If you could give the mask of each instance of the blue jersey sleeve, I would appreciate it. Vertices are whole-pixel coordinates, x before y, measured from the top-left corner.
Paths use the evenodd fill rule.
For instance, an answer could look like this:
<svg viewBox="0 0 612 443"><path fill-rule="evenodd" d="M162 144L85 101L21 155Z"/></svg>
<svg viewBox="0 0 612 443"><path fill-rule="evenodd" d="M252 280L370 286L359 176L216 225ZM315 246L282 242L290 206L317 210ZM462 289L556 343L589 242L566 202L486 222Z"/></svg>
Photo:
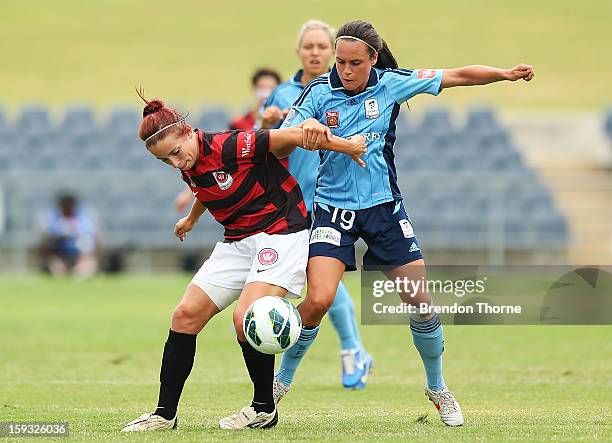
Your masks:
<svg viewBox="0 0 612 443"><path fill-rule="evenodd" d="M397 103L402 103L414 96L423 93L434 95L438 95L441 91L441 84L444 71L441 69L417 69L413 70L397 69L390 69L385 71L381 80L385 85L393 98Z"/></svg>
<svg viewBox="0 0 612 443"><path fill-rule="evenodd" d="M324 93L322 89L327 85L327 77L320 77L309 82L295 101L283 123L282 127L293 127L305 120L309 118L314 118L318 119L320 112L318 109L318 98L320 94Z"/></svg>
<svg viewBox="0 0 612 443"><path fill-rule="evenodd" d="M295 127L306 119L315 117L316 113L316 110L313 104L313 100L314 98L312 92L302 99L301 95L290 109L281 127L284 128L291 127Z"/></svg>

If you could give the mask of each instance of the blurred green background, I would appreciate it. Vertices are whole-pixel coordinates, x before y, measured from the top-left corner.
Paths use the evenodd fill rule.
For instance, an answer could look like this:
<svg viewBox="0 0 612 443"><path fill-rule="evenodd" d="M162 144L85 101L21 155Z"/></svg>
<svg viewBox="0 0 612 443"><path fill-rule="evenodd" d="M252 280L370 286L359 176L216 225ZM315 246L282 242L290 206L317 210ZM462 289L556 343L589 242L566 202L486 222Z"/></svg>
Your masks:
<svg viewBox="0 0 612 443"><path fill-rule="evenodd" d="M26 103L46 103L57 107L69 103L91 103L103 107L116 103L137 104L134 85L144 85L148 94L176 101L189 107L205 102L241 107L249 98L249 76L253 68L264 65L278 68L286 79L299 66L294 51L298 29L306 19L320 18L338 27L347 20L361 18L371 21L388 43L402 67L453 67L471 64L488 64L503 67L525 62L535 65L537 87L519 87L505 83L478 90L477 96L468 88L444 94L444 105L456 106L477 102L508 108L556 109L563 111L597 111L612 101L612 92L608 84L612 73L612 60L610 56L612 4L609 0L549 0L504 2L480 0L439 0L435 2L394 0L374 1L313 0L308 2L266 1L185 1L171 2L156 0L63 0L51 2L21 0L17 2L2 2L0 9L0 68L1 102L10 108ZM426 97L414 101L431 100Z"/></svg>

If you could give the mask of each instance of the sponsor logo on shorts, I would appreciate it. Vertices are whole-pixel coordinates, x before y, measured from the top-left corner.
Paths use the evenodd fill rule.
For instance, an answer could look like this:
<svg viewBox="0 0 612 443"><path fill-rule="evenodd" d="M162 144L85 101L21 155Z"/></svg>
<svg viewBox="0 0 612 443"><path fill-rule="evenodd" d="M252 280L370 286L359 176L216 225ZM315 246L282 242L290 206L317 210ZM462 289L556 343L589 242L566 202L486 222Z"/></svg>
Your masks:
<svg viewBox="0 0 612 443"><path fill-rule="evenodd" d="M217 171L219 172L214 172L212 173L217 183L221 190L226 190L231 187L233 183L233 179L230 174L224 171Z"/></svg>
<svg viewBox="0 0 612 443"><path fill-rule="evenodd" d="M337 111L326 111L326 122L328 127L331 128L338 128L339 126L339 112Z"/></svg>
<svg viewBox="0 0 612 443"><path fill-rule="evenodd" d="M340 246L341 232L332 227L317 227L312 231L310 239L310 244L317 243L327 243L332 244L336 246Z"/></svg>
<svg viewBox="0 0 612 443"><path fill-rule="evenodd" d="M258 261L263 265L268 266L273 264L277 262L278 258L278 252L271 248L263 248L258 254Z"/></svg>
<svg viewBox="0 0 612 443"><path fill-rule="evenodd" d="M410 248L409 247L409 252L415 252L420 251L420 249L416 242L413 242Z"/></svg>
<svg viewBox="0 0 612 443"><path fill-rule="evenodd" d="M409 220L405 219L399 220L399 224L402 230L403 234L405 238L411 238L415 236L413 228Z"/></svg>

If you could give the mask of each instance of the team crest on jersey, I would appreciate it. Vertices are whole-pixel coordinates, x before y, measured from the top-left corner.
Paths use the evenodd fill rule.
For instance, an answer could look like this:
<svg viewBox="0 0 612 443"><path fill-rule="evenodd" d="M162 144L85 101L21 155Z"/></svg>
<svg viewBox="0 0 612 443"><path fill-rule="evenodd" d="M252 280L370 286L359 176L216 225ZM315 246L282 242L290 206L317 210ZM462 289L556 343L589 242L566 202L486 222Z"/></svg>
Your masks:
<svg viewBox="0 0 612 443"><path fill-rule="evenodd" d="M221 190L226 190L231 187L233 183L233 179L230 174L224 171L217 171L219 172L214 172L212 173L218 185Z"/></svg>
<svg viewBox="0 0 612 443"><path fill-rule="evenodd" d="M379 109L377 99L369 99L364 102L365 110L365 115L367 119L375 119L379 117Z"/></svg>
<svg viewBox="0 0 612 443"><path fill-rule="evenodd" d="M278 259L278 252L271 248L263 248L258 254L258 260L261 264L266 266L274 264Z"/></svg>
<svg viewBox="0 0 612 443"><path fill-rule="evenodd" d="M339 112L337 111L326 111L326 122L328 127L331 128L338 128L339 126Z"/></svg>

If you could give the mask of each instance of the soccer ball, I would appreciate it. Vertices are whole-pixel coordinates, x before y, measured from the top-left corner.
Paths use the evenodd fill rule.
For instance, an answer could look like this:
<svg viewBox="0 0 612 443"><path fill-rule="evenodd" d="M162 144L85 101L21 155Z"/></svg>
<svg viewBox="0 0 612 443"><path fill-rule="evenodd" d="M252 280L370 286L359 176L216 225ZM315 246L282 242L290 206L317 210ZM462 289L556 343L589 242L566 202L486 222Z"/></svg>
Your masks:
<svg viewBox="0 0 612 443"><path fill-rule="evenodd" d="M243 330L248 341L255 349L266 354L275 354L284 352L295 344L300 334L302 325L300 316L298 311L290 302L283 298L275 296L264 296L251 304L244 315Z"/></svg>

